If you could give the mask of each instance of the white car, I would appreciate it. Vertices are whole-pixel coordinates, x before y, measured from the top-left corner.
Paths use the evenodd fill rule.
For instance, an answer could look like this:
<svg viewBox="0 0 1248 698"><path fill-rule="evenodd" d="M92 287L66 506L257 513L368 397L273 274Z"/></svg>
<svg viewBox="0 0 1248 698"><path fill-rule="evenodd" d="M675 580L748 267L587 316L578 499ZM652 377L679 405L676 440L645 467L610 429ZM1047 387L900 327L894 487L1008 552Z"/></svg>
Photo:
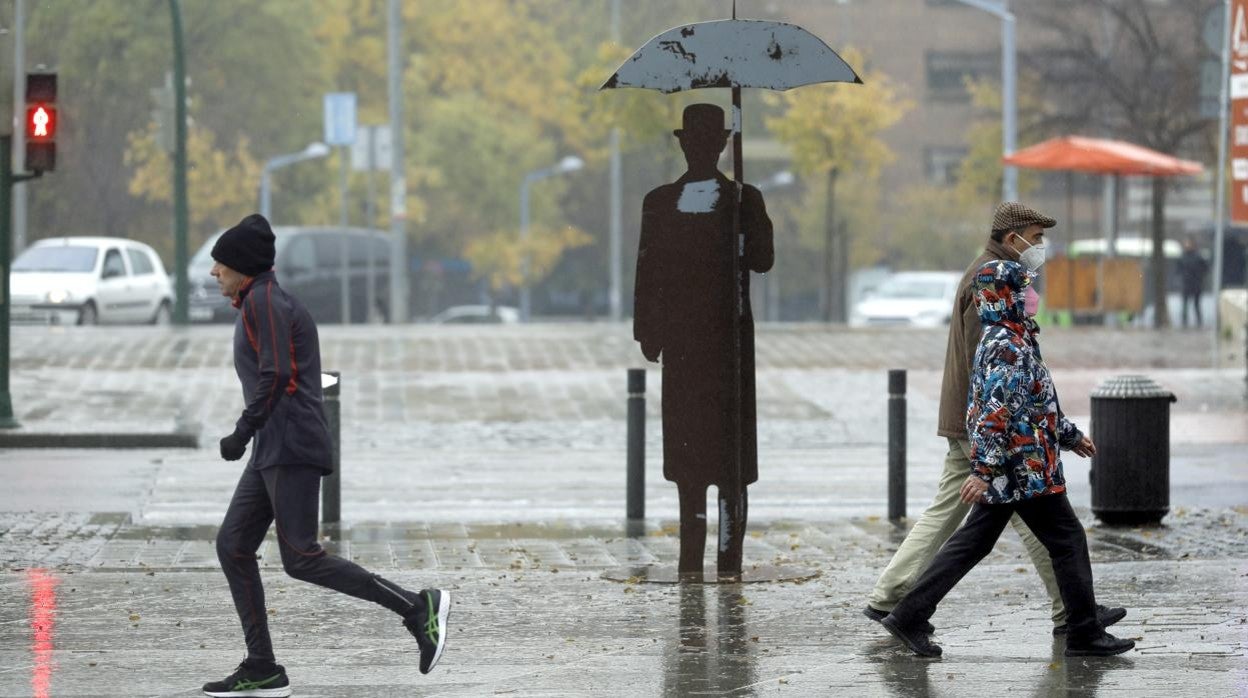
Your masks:
<svg viewBox="0 0 1248 698"><path fill-rule="evenodd" d="M934 327L948 324L962 272L901 272L890 275L853 308L850 321L851 326L860 327L887 326Z"/></svg>
<svg viewBox="0 0 1248 698"><path fill-rule="evenodd" d="M173 292L160 258L149 245L125 239L105 237L64 237L39 240L22 252L12 264L10 280L11 315L13 322L53 324L141 323L168 324L171 314Z"/></svg>
<svg viewBox="0 0 1248 698"><path fill-rule="evenodd" d="M431 318L429 322L433 324L515 324L519 322L520 318L518 309L508 306L497 306L492 309L490 305L465 305L449 307Z"/></svg>

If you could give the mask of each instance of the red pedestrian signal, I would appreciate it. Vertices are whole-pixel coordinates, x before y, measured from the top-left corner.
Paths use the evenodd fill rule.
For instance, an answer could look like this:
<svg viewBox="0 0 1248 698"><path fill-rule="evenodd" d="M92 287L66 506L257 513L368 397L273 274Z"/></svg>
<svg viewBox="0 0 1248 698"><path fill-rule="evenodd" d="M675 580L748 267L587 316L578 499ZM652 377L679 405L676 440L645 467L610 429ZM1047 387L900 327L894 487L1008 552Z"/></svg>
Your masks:
<svg viewBox="0 0 1248 698"><path fill-rule="evenodd" d="M26 82L25 157L25 167L30 170L46 172L54 170L56 161L56 139L59 123L56 105L57 93L57 75L53 73L28 73Z"/></svg>
<svg viewBox="0 0 1248 698"><path fill-rule="evenodd" d="M56 108L51 106L39 105L28 108L27 119L26 138L30 141L50 141L55 139L56 133Z"/></svg>

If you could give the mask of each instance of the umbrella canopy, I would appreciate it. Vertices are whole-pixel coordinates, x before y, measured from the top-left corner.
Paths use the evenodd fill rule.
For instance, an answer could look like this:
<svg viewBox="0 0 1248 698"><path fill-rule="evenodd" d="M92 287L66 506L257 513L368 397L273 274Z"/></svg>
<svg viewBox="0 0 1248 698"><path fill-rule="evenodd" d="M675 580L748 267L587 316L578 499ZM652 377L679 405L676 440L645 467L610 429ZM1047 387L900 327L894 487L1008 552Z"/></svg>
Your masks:
<svg viewBox="0 0 1248 698"><path fill-rule="evenodd" d="M657 35L639 49L603 84L601 89L632 87L658 90L665 93L712 87L742 87L781 90L823 82L862 82L853 69L819 38L798 26L779 22L731 19L706 22L675 27Z"/></svg>
<svg viewBox="0 0 1248 698"><path fill-rule="evenodd" d="M1200 174L1204 169L1200 163L1181 159L1125 141L1074 136L1066 136L1048 140L1001 158L1004 164L1031 169L1065 170L1104 174L1167 176Z"/></svg>

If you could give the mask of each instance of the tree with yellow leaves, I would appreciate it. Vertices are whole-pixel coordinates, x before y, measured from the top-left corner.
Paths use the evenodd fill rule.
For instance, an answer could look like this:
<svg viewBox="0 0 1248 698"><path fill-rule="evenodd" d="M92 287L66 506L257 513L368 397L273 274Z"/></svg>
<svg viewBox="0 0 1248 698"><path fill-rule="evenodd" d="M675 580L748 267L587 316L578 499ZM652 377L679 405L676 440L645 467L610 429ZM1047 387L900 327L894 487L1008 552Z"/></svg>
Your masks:
<svg viewBox="0 0 1248 698"><path fill-rule="evenodd" d="M189 129L187 144L189 197L195 203L190 209L191 239L193 247L211 235L215 230L232 224L243 215L239 212L250 211L255 207L259 177L262 165L252 156L250 143L245 136L238 139L232 149L217 149L213 132L200 128ZM132 195L148 202L166 204L172 202L172 164L170 156L157 144L156 129L154 125L148 130L131 134L124 164L134 169L128 188ZM172 253L172 235L154 240L153 245L167 256Z"/></svg>
<svg viewBox="0 0 1248 698"><path fill-rule="evenodd" d="M782 115L765 119L767 127L791 152L795 169L807 179L823 178L825 182L824 267L821 307L824 321L844 322L846 318L845 284L848 276L848 242L835 216L835 194L838 178L845 175L861 182L875 183L879 178L881 167L894 156L879 135L897 122L910 106L910 102L898 97L890 80L883 73L873 72L863 76L864 85L816 85L765 96L766 103L783 109ZM842 55L851 66L864 65L863 54L848 47Z"/></svg>

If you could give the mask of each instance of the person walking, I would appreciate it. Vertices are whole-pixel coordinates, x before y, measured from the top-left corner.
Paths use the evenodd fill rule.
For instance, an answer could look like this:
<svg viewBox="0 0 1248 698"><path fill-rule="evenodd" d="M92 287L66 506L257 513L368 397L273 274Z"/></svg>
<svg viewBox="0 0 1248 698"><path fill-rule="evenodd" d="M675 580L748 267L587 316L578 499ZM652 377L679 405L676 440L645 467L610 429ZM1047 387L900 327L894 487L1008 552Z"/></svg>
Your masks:
<svg viewBox="0 0 1248 698"><path fill-rule="evenodd" d="M1178 261L1178 269L1181 279L1182 301L1182 324L1184 328L1188 327L1188 311L1189 303L1194 309L1196 327L1199 328L1203 323L1201 305L1201 297L1204 285L1204 281L1209 265L1199 250L1195 239L1189 236L1184 242L1182 255Z"/></svg>
<svg viewBox="0 0 1248 698"><path fill-rule="evenodd" d="M1044 260L1044 231L1056 225L1055 220L1017 202L1004 202L997 207L992 221L990 237L983 252L967 269L959 285L951 316L939 408L938 434L948 439L948 449L936 497L915 523L872 589L863 615L877 621L882 620L911 588L919 576L970 511L970 504L960 499L960 488L971 468L971 446L968 440L965 418L971 366L979 343L981 328L979 314L975 307L972 283L975 273L984 263L996 259L1017 261L1026 256L1030 269L1038 269ZM1022 541L1051 601L1051 616L1056 636L1067 631L1067 614L1047 551L1018 516L1009 520ZM1111 625L1126 615L1124 609L1100 607L1099 612L1102 624Z"/></svg>
<svg viewBox="0 0 1248 698"><path fill-rule="evenodd" d="M1059 450L1071 450L1084 457L1096 454L1095 444L1064 416L1052 380L1042 357L1027 292L1036 274L1017 262L994 259L982 265L974 274L975 303L984 329L972 367L966 426L971 442L971 470L960 487L960 500L975 504L965 524L948 540L909 592L880 623L919 656L939 657L943 650L931 641L924 628L941 600L976 564L989 554L1009 520L1017 514L1048 550L1069 621L1065 656L1105 656L1123 653L1134 647L1134 642L1109 635L1098 618L1086 534L1068 499Z"/></svg>
<svg viewBox="0 0 1248 698"><path fill-rule="evenodd" d="M331 440L322 406L321 367L317 327L305 307L278 284L273 269L276 239L265 217L253 213L222 234L210 252L215 262L211 274L239 312L235 324L233 347L235 369L242 385L245 407L231 434L220 440L220 455L227 461L239 461L251 446L251 457L240 478L216 539L216 549L244 631L247 655L231 676L203 685L204 694L217 697L261 696L278 698L292 694L285 668L276 663L256 554L271 524L276 524L277 541L284 570L292 577L384 606L399 615L419 645L421 673L428 673L438 662L445 647L450 594L434 587L415 594L351 562L329 554L316 542L320 478L332 471Z"/></svg>

